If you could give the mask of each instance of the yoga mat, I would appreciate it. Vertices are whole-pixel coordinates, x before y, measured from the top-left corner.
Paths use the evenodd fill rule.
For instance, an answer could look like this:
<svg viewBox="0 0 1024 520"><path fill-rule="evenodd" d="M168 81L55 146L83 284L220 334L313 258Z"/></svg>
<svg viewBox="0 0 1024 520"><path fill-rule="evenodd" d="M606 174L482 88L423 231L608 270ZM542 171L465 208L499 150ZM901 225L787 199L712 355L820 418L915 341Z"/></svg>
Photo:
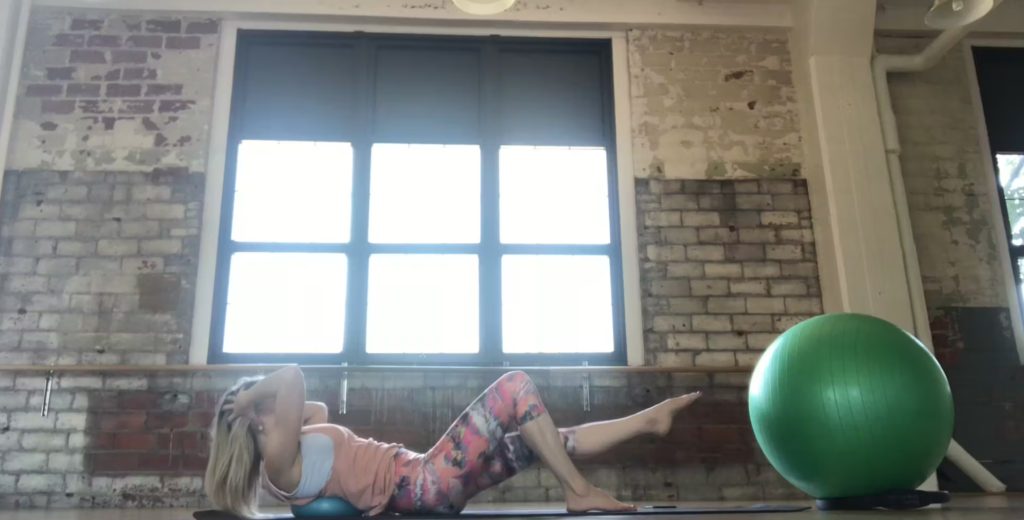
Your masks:
<svg viewBox="0 0 1024 520"><path fill-rule="evenodd" d="M545 510L539 509L517 510L485 510L465 511L461 514L449 515L380 515L384 518L447 519L473 518L486 519L511 518L565 517L588 516L606 516L610 517L635 516L705 515L724 514L783 513L803 512L811 508L804 506L786 506L757 505L745 507L710 508L693 509L669 507L642 508L635 512L586 513L569 513L565 510ZM229 513L213 510L195 512L193 516L195 520L243 520ZM263 515L260 520L294 520L294 516L290 514ZM338 517L339 519L353 517Z"/></svg>

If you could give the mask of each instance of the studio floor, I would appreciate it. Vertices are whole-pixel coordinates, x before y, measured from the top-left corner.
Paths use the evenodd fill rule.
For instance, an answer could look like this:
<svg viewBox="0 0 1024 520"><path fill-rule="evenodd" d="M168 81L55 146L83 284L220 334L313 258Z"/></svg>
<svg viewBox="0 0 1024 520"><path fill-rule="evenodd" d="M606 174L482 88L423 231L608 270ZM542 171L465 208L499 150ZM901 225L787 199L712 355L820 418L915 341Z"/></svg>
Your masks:
<svg viewBox="0 0 1024 520"><path fill-rule="evenodd" d="M1001 520L1024 520L1024 494L999 496L955 496L953 501L945 507L933 509L901 512L854 512L826 513L814 510L799 513L723 515L713 515L716 520L807 520L818 518L840 518L844 520L875 519L883 518L890 519ZM156 510L148 509L128 510L65 510L4 512L0 515L6 520L190 520L192 511L177 509ZM715 502L711 503L687 503L678 505L689 508L742 506L751 504L743 502ZM518 509L551 509L553 504L517 504L487 507L487 509L513 508ZM654 518L669 520L677 518L703 518L708 516L659 516ZM799 505L795 502L784 502L790 505Z"/></svg>

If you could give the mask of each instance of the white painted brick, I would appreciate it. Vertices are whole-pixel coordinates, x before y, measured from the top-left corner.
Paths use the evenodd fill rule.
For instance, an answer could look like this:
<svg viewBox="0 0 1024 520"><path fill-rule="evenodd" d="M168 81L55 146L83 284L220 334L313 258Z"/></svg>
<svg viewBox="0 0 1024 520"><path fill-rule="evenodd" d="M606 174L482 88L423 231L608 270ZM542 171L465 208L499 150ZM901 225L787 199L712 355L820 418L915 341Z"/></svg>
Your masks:
<svg viewBox="0 0 1024 520"><path fill-rule="evenodd" d="M185 218L186 207L182 204L154 203L150 203L146 205L146 217L150 219L165 220L179 220Z"/></svg>
<svg viewBox="0 0 1024 520"><path fill-rule="evenodd" d="M160 224L156 221L134 221L132 222L125 222L121 224L120 236L124 238L154 238L160 236Z"/></svg>
<svg viewBox="0 0 1024 520"><path fill-rule="evenodd" d="M131 187L130 195L132 200L141 202L156 201L167 201L171 199L173 190L171 186L151 185L137 185Z"/></svg>
<svg viewBox="0 0 1024 520"><path fill-rule="evenodd" d="M782 269L782 276L787 277L818 278L817 264L812 262L805 262L803 263L784 263L781 265Z"/></svg>
<svg viewBox="0 0 1024 520"><path fill-rule="evenodd" d="M59 388L64 389L99 389L103 387L103 376L73 375L62 375L59 379Z"/></svg>
<svg viewBox="0 0 1024 520"><path fill-rule="evenodd" d="M105 387L107 389L124 390L144 390L148 388L148 380L146 377L138 376L108 376L106 380Z"/></svg>
<svg viewBox="0 0 1024 520"><path fill-rule="evenodd" d="M48 290L49 279L44 276L8 275L4 284L5 291L17 293L42 293Z"/></svg>
<svg viewBox="0 0 1024 520"><path fill-rule="evenodd" d="M772 298L759 297L755 298L746 298L748 312L756 314L782 314L786 312L786 306L785 299L781 298Z"/></svg>
<svg viewBox="0 0 1024 520"><path fill-rule="evenodd" d="M777 241L777 234L775 229L765 228L741 228L739 231L739 240L741 243L752 244L760 244L773 243Z"/></svg>
<svg viewBox="0 0 1024 520"><path fill-rule="evenodd" d="M735 366L736 362L734 353L730 352L702 352L695 355L695 364L699 367L730 367Z"/></svg>
<svg viewBox="0 0 1024 520"><path fill-rule="evenodd" d="M732 326L731 317L726 315L697 315L692 317L692 327L695 332L715 332L732 331Z"/></svg>
<svg viewBox="0 0 1024 520"><path fill-rule="evenodd" d="M688 227L716 227L720 225L720 216L718 212L708 211L685 211L681 213L682 225Z"/></svg>
<svg viewBox="0 0 1024 520"><path fill-rule="evenodd" d="M653 327L656 332L664 332L689 331L691 326L691 321L689 316L655 316L653 322Z"/></svg>
<svg viewBox="0 0 1024 520"><path fill-rule="evenodd" d="M88 475L82 474L69 474L64 475L65 483L65 491L68 493L87 493L92 491L91 479Z"/></svg>
<svg viewBox="0 0 1024 520"><path fill-rule="evenodd" d="M44 471L47 466L47 453L15 452L7 452L4 457L3 470L7 472L38 471Z"/></svg>
<svg viewBox="0 0 1024 520"><path fill-rule="evenodd" d="M707 311L707 304L705 298L671 298L669 301L669 312L676 314L705 314Z"/></svg>
<svg viewBox="0 0 1024 520"><path fill-rule="evenodd" d="M710 350L743 350L747 348L745 334L739 333L716 333L708 335L708 345Z"/></svg>
<svg viewBox="0 0 1024 520"><path fill-rule="evenodd" d="M708 263L704 265L704 276L707 278L739 278L743 276L743 269L741 264L731 263Z"/></svg>
<svg viewBox="0 0 1024 520"><path fill-rule="evenodd" d="M91 482L91 490L96 493L115 495L123 493L142 494L158 494L162 492L163 484L160 477L152 476L123 476L121 477L92 477Z"/></svg>
<svg viewBox="0 0 1024 520"><path fill-rule="evenodd" d="M17 492L49 492L54 493L64 491L64 479L62 475L48 474L23 474L18 479Z"/></svg>
<svg viewBox="0 0 1024 520"><path fill-rule="evenodd" d="M770 260L802 260L804 256L804 251L802 245L790 244L772 244L765 247L766 254L766 258ZM781 240L787 240L786 236L781 236Z"/></svg>
<svg viewBox="0 0 1024 520"><path fill-rule="evenodd" d="M760 280L740 280L729 282L729 293L736 295L767 295L768 291L768 285L766 281Z"/></svg>
<svg viewBox="0 0 1024 520"><path fill-rule="evenodd" d="M739 332L771 332L774 326L772 321L772 317L768 315L737 315L733 317L733 330Z"/></svg>
<svg viewBox="0 0 1024 520"><path fill-rule="evenodd" d="M693 245L687 247L687 257L689 260L711 262L725 260L725 250L724 246L718 245Z"/></svg>
<svg viewBox="0 0 1024 520"><path fill-rule="evenodd" d="M5 389L14 388L15 374L8 372L0 372L0 389ZM0 395L4 395L1 392Z"/></svg>
<svg viewBox="0 0 1024 520"><path fill-rule="evenodd" d="M20 445L20 440L22 433L18 431L8 431L4 433L0 433L0 451L10 451L19 449Z"/></svg>
<svg viewBox="0 0 1024 520"><path fill-rule="evenodd" d="M27 404L28 392L22 391L4 391L0 393L0 410L20 410L25 408Z"/></svg>
<svg viewBox="0 0 1024 520"><path fill-rule="evenodd" d="M746 301L742 298L718 297L710 297L707 302L708 313L715 314L741 314L746 312Z"/></svg>
<svg viewBox="0 0 1024 520"><path fill-rule="evenodd" d="M139 249L139 241L132 239L101 239L98 243L97 253L102 256L127 256L137 254Z"/></svg>
<svg viewBox="0 0 1024 520"><path fill-rule="evenodd" d="M63 238L75 236L76 230L76 223L72 221L38 221L35 230L35 236L42 238Z"/></svg>
<svg viewBox="0 0 1024 520"><path fill-rule="evenodd" d="M139 252L143 255L150 255L159 256L180 254L182 251L182 243L181 239L156 239L152 240L141 240Z"/></svg>
<svg viewBox="0 0 1024 520"><path fill-rule="evenodd" d="M729 282L725 280L691 280L691 294L694 296L720 296L729 294Z"/></svg>
<svg viewBox="0 0 1024 520"><path fill-rule="evenodd" d="M74 397L74 393L58 390L51 390L49 402L49 410L53 411L57 411L70 409ZM45 395L45 391L35 391L30 394L28 407L31 409L41 409Z"/></svg>
<svg viewBox="0 0 1024 520"><path fill-rule="evenodd" d="M91 275L117 273L121 271L121 260L108 258L84 258L79 261L79 269L78 273L82 275Z"/></svg>
<svg viewBox="0 0 1024 520"><path fill-rule="evenodd" d="M58 276L71 275L77 273L77 261L73 258L44 258L40 259L36 267L36 272L41 275L51 276L54 275Z"/></svg>
<svg viewBox="0 0 1024 520"><path fill-rule="evenodd" d="M667 347L672 350L704 350L708 348L707 334L693 333L677 333L667 335Z"/></svg>
<svg viewBox="0 0 1024 520"><path fill-rule="evenodd" d="M694 366L694 362L693 353L687 352L655 352L656 366L669 367L690 367Z"/></svg>
<svg viewBox="0 0 1024 520"><path fill-rule="evenodd" d="M45 388L47 377L43 376L27 374L18 374L15 383L15 389L22 390L40 390Z"/></svg>
<svg viewBox="0 0 1024 520"><path fill-rule="evenodd" d="M88 417L86 413L74 412L58 412L55 427L60 430L84 430L86 427Z"/></svg>
<svg viewBox="0 0 1024 520"><path fill-rule="evenodd" d="M799 216L796 212L788 211L766 211L761 213L761 221L763 226L794 226L799 225L800 220Z"/></svg>
<svg viewBox="0 0 1024 520"><path fill-rule="evenodd" d="M743 264L744 278L776 278L781 276L781 267L779 263L775 262L747 262Z"/></svg>
<svg viewBox="0 0 1024 520"><path fill-rule="evenodd" d="M791 314L820 314L823 312L821 300L818 298L785 298L785 311Z"/></svg>
<svg viewBox="0 0 1024 520"><path fill-rule="evenodd" d="M774 320L774 329L779 332L784 332L803 321L812 317L812 316L791 315L793 316L776 316Z"/></svg>
<svg viewBox="0 0 1024 520"><path fill-rule="evenodd" d="M27 350L50 350L60 348L61 344L61 334L56 332L24 332L21 347Z"/></svg>
<svg viewBox="0 0 1024 520"><path fill-rule="evenodd" d="M684 263L669 263L667 266L667 277L672 278L703 278L705 275L705 264L693 262L686 262ZM707 275L708 278L714 278L714 276ZM710 266L715 264L706 264Z"/></svg>
<svg viewBox="0 0 1024 520"><path fill-rule="evenodd" d="M142 258L123 258L121 271L126 274L134 274L157 273L164 271L164 259L157 257L146 257Z"/></svg>
<svg viewBox="0 0 1024 520"><path fill-rule="evenodd" d="M802 296L808 294L808 286L806 281L793 279L794 280L769 280L769 288L770 294L774 296Z"/></svg>
<svg viewBox="0 0 1024 520"><path fill-rule="evenodd" d="M737 366L742 367L755 367L763 354L762 352L736 352Z"/></svg>
<svg viewBox="0 0 1024 520"><path fill-rule="evenodd" d="M23 449L31 451L59 451L66 449L67 439L67 435L62 433L25 433L22 437L21 443Z"/></svg>
<svg viewBox="0 0 1024 520"><path fill-rule="evenodd" d="M56 414L50 414L46 417L42 417L37 409L35 412L11 412L10 417L11 429L22 430L52 430L54 427Z"/></svg>
<svg viewBox="0 0 1024 520"><path fill-rule="evenodd" d="M648 212L644 214L645 219L644 224L648 227L677 227L681 225L681 216L679 211L659 211L657 212Z"/></svg>
<svg viewBox="0 0 1024 520"><path fill-rule="evenodd" d="M16 257L6 257L4 258L0 258L0 274L27 274L31 273L35 270L36 260L35 258Z"/></svg>
<svg viewBox="0 0 1024 520"><path fill-rule="evenodd" d="M60 256L86 256L95 255L97 250L97 242L86 240L59 240L56 244L56 254Z"/></svg>
<svg viewBox="0 0 1024 520"><path fill-rule="evenodd" d="M12 475L0 475L0 493L11 493L15 492L16 476Z"/></svg>
<svg viewBox="0 0 1024 520"><path fill-rule="evenodd" d="M646 250L648 259L653 261L672 262L687 261L686 246L680 246L674 245L664 246L648 245ZM171 253L158 253L154 252L150 254L177 254L177 252ZM143 244L143 252L146 252L145 244Z"/></svg>
<svg viewBox="0 0 1024 520"><path fill-rule="evenodd" d="M64 453L50 453L48 460L48 470L63 473L82 471L84 470L84 456L80 454Z"/></svg>
<svg viewBox="0 0 1024 520"><path fill-rule="evenodd" d="M778 338L779 334L765 333L752 333L747 335L748 348L753 349L762 350L766 349Z"/></svg>
<svg viewBox="0 0 1024 520"><path fill-rule="evenodd" d="M693 228L666 228L660 230L662 241L666 244L680 244L684 245L697 244L699 241L697 229Z"/></svg>
<svg viewBox="0 0 1024 520"><path fill-rule="evenodd" d="M73 432L68 434L68 449L73 451L77 451L83 449L87 445L88 441L85 432Z"/></svg>

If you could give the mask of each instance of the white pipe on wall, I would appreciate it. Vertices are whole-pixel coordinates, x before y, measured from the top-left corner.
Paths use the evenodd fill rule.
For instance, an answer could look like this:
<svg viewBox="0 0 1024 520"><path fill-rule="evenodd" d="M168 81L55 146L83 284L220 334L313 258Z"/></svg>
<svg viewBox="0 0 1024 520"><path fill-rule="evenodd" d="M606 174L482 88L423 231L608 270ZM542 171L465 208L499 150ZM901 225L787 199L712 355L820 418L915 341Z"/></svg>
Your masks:
<svg viewBox="0 0 1024 520"><path fill-rule="evenodd" d="M932 67L971 30L969 26L944 31L920 53L915 55L876 55L873 60L874 81L893 196L895 202L900 240L903 251L904 266L909 287L915 334L933 352L933 347L920 267L912 227L900 160L901 149L895 115L888 83L888 73L893 72L920 72ZM985 491L991 493L1005 493L1005 485L953 440L947 451L947 458ZM995 0L994 8L1003 0Z"/></svg>

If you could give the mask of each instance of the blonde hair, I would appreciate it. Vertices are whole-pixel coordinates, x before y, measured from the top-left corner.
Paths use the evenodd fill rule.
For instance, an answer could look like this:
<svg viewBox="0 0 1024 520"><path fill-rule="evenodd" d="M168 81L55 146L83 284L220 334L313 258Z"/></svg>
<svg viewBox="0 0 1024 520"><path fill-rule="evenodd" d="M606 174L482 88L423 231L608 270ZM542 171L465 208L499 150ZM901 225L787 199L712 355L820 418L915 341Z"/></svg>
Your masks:
<svg viewBox="0 0 1024 520"><path fill-rule="evenodd" d="M249 388L262 378L242 378L220 398L211 431L211 450L205 476L205 486L206 492L216 508L244 518L253 518L257 516L257 512L260 484L261 457L254 433L250 428L251 422L249 418L242 417L229 422L231 410L224 410L225 404L233 403L239 393Z"/></svg>

